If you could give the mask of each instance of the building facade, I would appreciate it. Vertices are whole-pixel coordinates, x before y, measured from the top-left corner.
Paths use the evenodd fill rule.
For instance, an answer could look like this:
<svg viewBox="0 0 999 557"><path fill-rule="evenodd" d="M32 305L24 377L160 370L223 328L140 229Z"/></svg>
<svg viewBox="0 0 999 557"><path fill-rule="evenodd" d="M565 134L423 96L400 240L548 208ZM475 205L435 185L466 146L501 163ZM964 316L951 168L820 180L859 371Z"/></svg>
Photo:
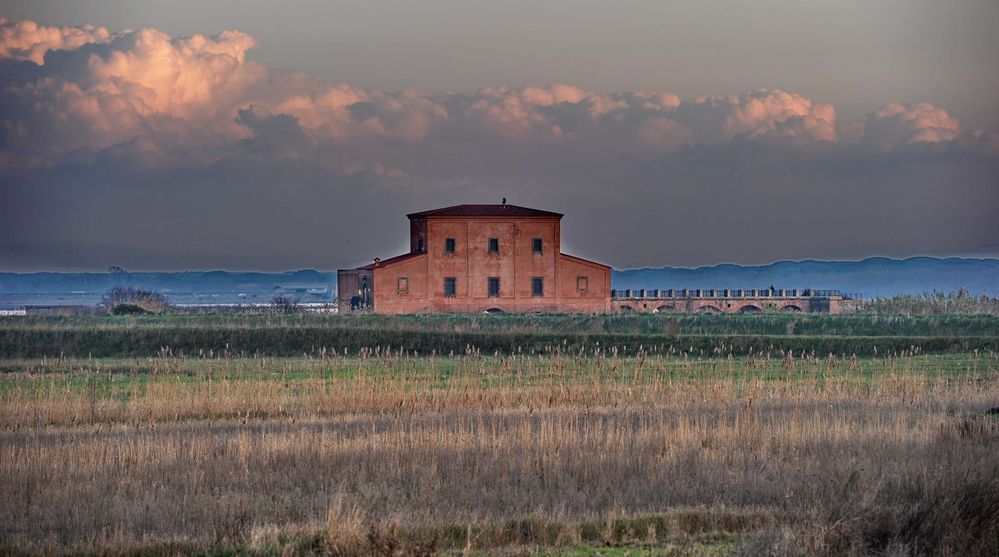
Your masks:
<svg viewBox="0 0 999 557"><path fill-rule="evenodd" d="M611 310L610 282L612 269L608 266L562 253L560 249L560 221L563 214L505 204L493 205L460 205L410 214L410 252L390 259L375 259L372 264L338 271L338 304L342 311L353 309L395 314L435 312L607 312Z"/></svg>

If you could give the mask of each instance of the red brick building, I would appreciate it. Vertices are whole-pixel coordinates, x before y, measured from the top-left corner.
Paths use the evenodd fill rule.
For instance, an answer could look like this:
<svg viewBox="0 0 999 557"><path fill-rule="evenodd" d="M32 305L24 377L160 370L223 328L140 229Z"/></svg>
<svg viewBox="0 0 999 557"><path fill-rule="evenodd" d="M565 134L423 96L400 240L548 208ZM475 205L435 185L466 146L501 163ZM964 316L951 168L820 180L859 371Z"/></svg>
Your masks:
<svg viewBox="0 0 999 557"><path fill-rule="evenodd" d="M380 313L460 312L502 311L507 312L606 312L611 310L610 293L611 268L607 266L560 252L560 222L562 214L505 204L491 205L461 205L409 214L411 242L409 253L356 268L338 271L338 302L341 310L363 309Z"/></svg>

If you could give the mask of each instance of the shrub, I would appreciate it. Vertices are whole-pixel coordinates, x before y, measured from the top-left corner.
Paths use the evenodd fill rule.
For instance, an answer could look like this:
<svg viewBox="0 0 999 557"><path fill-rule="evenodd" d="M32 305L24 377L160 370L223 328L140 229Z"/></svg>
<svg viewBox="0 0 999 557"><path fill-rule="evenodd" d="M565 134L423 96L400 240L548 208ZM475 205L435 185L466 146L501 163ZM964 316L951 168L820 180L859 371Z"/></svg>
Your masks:
<svg viewBox="0 0 999 557"><path fill-rule="evenodd" d="M115 315L152 314L160 314L168 309L167 299L163 294L147 290L137 289L129 287L115 287L108 290L103 297L99 305L109 313Z"/></svg>
<svg viewBox="0 0 999 557"><path fill-rule="evenodd" d="M111 307L111 313L114 315L140 315L148 314L152 313L139 305L128 303L121 303Z"/></svg>
<svg viewBox="0 0 999 557"><path fill-rule="evenodd" d="M925 316L952 315L999 315L999 298L989 296L985 294L979 297L972 296L966 289L961 288L956 291L947 293L938 291L917 295L903 294L888 298L877 298L861 302L856 308L858 312L883 315Z"/></svg>
<svg viewBox="0 0 999 557"><path fill-rule="evenodd" d="M275 312L282 314L290 314L299 313L302 309L299 302L299 299L281 295L273 297L271 302Z"/></svg>

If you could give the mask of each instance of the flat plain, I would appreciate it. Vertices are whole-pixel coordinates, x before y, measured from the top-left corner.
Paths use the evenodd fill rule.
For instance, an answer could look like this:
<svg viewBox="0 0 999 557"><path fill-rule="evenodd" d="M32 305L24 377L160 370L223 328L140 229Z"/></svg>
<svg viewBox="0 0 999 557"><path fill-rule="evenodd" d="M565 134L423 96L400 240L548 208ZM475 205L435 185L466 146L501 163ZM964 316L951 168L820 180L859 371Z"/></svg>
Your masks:
<svg viewBox="0 0 999 557"><path fill-rule="evenodd" d="M0 320L0 549L9 553L418 554L991 554L999 547L999 355L988 347L998 339L999 319L988 316L901 317L865 316L555 316L311 317L307 316L14 318ZM437 335L440 349L408 349L412 336ZM492 338L487 349L467 341Z"/></svg>

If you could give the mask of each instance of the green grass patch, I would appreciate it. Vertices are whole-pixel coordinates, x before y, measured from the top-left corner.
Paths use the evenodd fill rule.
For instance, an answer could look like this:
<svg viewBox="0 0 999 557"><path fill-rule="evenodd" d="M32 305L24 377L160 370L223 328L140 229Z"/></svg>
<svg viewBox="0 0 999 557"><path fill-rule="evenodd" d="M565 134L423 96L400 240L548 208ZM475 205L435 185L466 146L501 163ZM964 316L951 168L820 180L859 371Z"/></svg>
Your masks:
<svg viewBox="0 0 999 557"><path fill-rule="evenodd" d="M445 388L461 385L519 388L560 384L593 383L640 386L655 383L681 383L721 380L737 383L756 381L805 381L817 383L836 378L867 382L886 379L918 377L927 381L991 380L999 370L999 353L971 353L872 357L734 357L663 354L641 356L592 357L511 355L507 356L468 355L449 357L421 357L386 355L368 357L346 356L326 358L199 358L177 357L125 358L45 358L0 360L0 400L51 393L83 393L101 400L128 400L143 396L149 384L195 384L211 382L222 384L256 382L280 385L284 392L300 393L326 382L355 382L363 379L403 381L412 389Z"/></svg>
<svg viewBox="0 0 999 557"><path fill-rule="evenodd" d="M83 323L50 327L6 327L0 324L0 358L14 358L76 356L80 357L141 356L168 354L210 357L217 354L271 356L320 355L331 351L352 353L377 347L422 355L454 355L474 351L488 354L590 352L602 350L623 354L684 352L711 355L776 353L789 351L828 354L880 355L906 352L929 353L979 351L999 351L999 336L880 336L720 334L569 333L547 332L446 332L425 330L368 329L313 325L253 327L219 325L212 327L183 325L153 326L140 322L130 326L112 327L92 327Z"/></svg>

